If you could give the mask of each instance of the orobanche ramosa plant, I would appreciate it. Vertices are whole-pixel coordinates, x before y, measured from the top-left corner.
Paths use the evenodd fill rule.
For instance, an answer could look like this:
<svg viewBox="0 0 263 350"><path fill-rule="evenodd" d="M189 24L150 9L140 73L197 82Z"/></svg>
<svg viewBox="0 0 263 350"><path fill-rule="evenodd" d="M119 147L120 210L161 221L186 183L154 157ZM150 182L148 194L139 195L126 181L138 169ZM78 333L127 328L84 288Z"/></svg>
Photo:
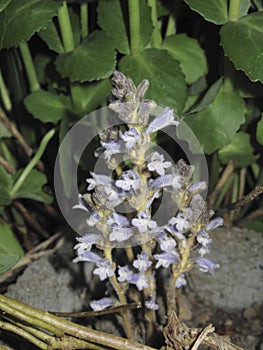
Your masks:
<svg viewBox="0 0 263 350"><path fill-rule="evenodd" d="M95 153L97 157L104 157L111 176L93 172L87 180L87 193L79 195L79 203L74 206L75 210L81 209L87 212L87 233L77 238L78 242L75 247L77 255L74 262L89 262L94 264L93 276L106 282L105 295L102 299L92 301L90 305L95 311L104 309L108 307L136 303L142 307L134 311L124 310L121 314L123 321L123 330L128 338L134 338L139 327L144 341L151 344L161 325L176 307L176 291L187 283L186 273L196 266L203 272L213 273L218 265L207 258L211 241L209 232L224 223L220 217L213 218L213 211L207 209L206 202L202 195L208 185L203 181L193 182L194 167L181 159L174 163L165 159L165 156L154 149L156 142L156 132L164 128L179 125L180 121L174 114L173 110L167 107L160 115L152 117L151 113L156 107L155 102L144 98L150 82L145 80L136 88L132 80L115 70L112 81L115 86L112 92L114 97L109 105L110 109L114 111L123 123L117 127L113 127L100 134L100 145ZM172 213L167 222L162 222L156 213L164 194L169 200L168 212Z"/></svg>

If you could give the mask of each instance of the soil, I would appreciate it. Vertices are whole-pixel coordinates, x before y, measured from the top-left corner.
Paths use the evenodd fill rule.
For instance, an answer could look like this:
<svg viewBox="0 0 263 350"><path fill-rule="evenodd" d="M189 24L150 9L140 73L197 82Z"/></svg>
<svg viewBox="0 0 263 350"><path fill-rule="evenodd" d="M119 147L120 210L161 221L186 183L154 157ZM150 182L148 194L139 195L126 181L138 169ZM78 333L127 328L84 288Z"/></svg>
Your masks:
<svg viewBox="0 0 263 350"><path fill-rule="evenodd" d="M192 271L188 277L188 285L182 292L180 299L180 309L179 318L189 327L205 327L211 323L216 327L216 333L246 350L263 350L263 261L262 257L263 247L262 234L252 231L233 229L221 229L215 231L212 237L213 241L210 257L220 265L213 276L204 274L197 270ZM7 285L6 295L44 310L67 312L78 311L87 307L81 296L85 289L86 295L92 295L95 290L98 298L97 287L91 284L91 266L87 263L83 271L81 264L76 265L71 263L74 256L72 248L73 242L67 242L65 246L54 256L31 263L22 273L14 283ZM16 350L25 349L37 349L12 334L1 332L0 337L2 343ZM107 321L99 321L95 324L96 328L113 333L114 327L107 317ZM199 346L200 350L209 348ZM64 252L71 252L67 256Z"/></svg>

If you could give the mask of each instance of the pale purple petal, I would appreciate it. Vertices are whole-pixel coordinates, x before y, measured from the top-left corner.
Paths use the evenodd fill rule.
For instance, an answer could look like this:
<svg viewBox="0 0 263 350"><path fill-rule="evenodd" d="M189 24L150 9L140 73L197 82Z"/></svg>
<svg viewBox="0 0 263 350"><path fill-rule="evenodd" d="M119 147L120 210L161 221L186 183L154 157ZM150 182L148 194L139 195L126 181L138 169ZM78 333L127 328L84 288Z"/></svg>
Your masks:
<svg viewBox="0 0 263 350"><path fill-rule="evenodd" d="M146 130L146 134L147 132L149 134L168 126L173 125L174 125L178 126L180 123L174 119L174 111L171 109L167 107L166 109L165 107L165 112L159 116L154 119L149 125Z"/></svg>
<svg viewBox="0 0 263 350"><path fill-rule="evenodd" d="M145 305L147 308L155 311L159 309L159 307L157 303L156 305L155 299L156 298L152 297L150 299L145 302Z"/></svg>
<svg viewBox="0 0 263 350"><path fill-rule="evenodd" d="M102 260L97 262L96 264L97 268L95 270L94 268L93 274L98 275L101 281L105 280L106 278L111 277L114 275L114 271L111 267L112 265L109 259L105 258Z"/></svg>
<svg viewBox="0 0 263 350"><path fill-rule="evenodd" d="M181 287L186 285L187 283L186 279L185 278L184 274L181 274L177 279L175 285L176 288L181 288Z"/></svg>
<svg viewBox="0 0 263 350"><path fill-rule="evenodd" d="M158 261L155 267L156 268L158 268L162 266L165 268L167 268L173 263L178 262L178 258L173 254L163 252L165 253L157 254L153 255L156 260Z"/></svg>
<svg viewBox="0 0 263 350"><path fill-rule="evenodd" d="M212 230L218 227L223 225L224 223L224 222L223 218L219 217L216 218L210 221L206 227L206 230Z"/></svg>
<svg viewBox="0 0 263 350"><path fill-rule="evenodd" d="M76 263L82 261L94 262L96 263L100 261L101 261L101 257L97 254L93 252L89 251L85 251L85 252L74 259L73 262Z"/></svg>
<svg viewBox="0 0 263 350"><path fill-rule="evenodd" d="M112 298L105 297L98 300L94 300L90 302L90 307L95 311L100 311L112 306L115 302L116 301Z"/></svg>
<svg viewBox="0 0 263 350"><path fill-rule="evenodd" d="M204 272L208 272L213 274L215 268L219 268L219 265L215 263L208 259L204 258L198 258L194 260L196 261L195 262L199 267L200 271Z"/></svg>
<svg viewBox="0 0 263 350"><path fill-rule="evenodd" d="M118 266L118 269L119 277L116 279L120 282L130 282L131 278L131 277L133 274L129 267L126 265L124 266Z"/></svg>
<svg viewBox="0 0 263 350"><path fill-rule="evenodd" d="M153 264L151 263L153 262L149 261L149 257L147 253L145 252L141 253L143 254L137 254L137 259L133 261L133 266L139 270L140 272L144 272Z"/></svg>

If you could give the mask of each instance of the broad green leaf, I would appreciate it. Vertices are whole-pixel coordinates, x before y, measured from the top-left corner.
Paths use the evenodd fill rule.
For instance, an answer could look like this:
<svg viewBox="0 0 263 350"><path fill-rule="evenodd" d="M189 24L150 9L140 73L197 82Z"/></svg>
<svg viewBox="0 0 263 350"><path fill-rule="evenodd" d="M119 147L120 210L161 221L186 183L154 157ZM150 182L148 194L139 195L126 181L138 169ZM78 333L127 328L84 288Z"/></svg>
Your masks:
<svg viewBox="0 0 263 350"><path fill-rule="evenodd" d="M70 110L70 103L69 98L63 95L56 95L46 91L42 90L31 93L25 98L24 103L28 111L36 118L40 120L45 123L48 122L56 123L64 117Z"/></svg>
<svg viewBox="0 0 263 350"><path fill-rule="evenodd" d="M225 55L232 61L236 69L244 71L247 76L253 81L259 81L263 82L263 11L245 16L234 22L230 22L223 26L220 31L221 40L221 44L223 47Z"/></svg>
<svg viewBox="0 0 263 350"><path fill-rule="evenodd" d="M147 98L153 99L162 107L168 106L174 109L176 113L180 114L185 104L186 98L186 85L183 73L180 68L179 62L175 60L165 51L157 49L147 49L141 53L141 54L123 57L120 61L119 68L124 74L130 77L134 80L135 84L139 84L144 79L148 79L150 82L150 86L147 94Z"/></svg>
<svg viewBox="0 0 263 350"><path fill-rule="evenodd" d="M109 77L113 72L115 65L115 57L116 55L113 44L105 32L99 31L94 32L78 46L73 51L59 55L55 62L57 69L63 78L69 77L72 82L77 81L81 82L88 81L98 80Z"/></svg>
<svg viewBox="0 0 263 350"><path fill-rule="evenodd" d="M167 50L173 58L179 61L182 70L185 76L185 79L188 84L192 84L205 74L207 74L208 69L205 55L203 50L199 45L197 40L186 36L185 34L178 34L167 37L162 43L161 48Z"/></svg>
<svg viewBox="0 0 263 350"><path fill-rule="evenodd" d="M244 16L247 15L249 9L251 5L251 0L241 0L240 3L239 8L239 12L238 16L239 18Z"/></svg>
<svg viewBox="0 0 263 350"><path fill-rule="evenodd" d="M6 206L11 204L11 199L9 194L12 187L13 181L12 176L6 172L6 171L1 164L0 167L0 206Z"/></svg>
<svg viewBox="0 0 263 350"><path fill-rule="evenodd" d="M23 41L29 40L34 33L47 26L48 22L56 15L63 2L62 0L16 0L9 3L9 4L0 15L0 48L5 48L16 47Z"/></svg>
<svg viewBox="0 0 263 350"><path fill-rule="evenodd" d="M234 160L235 166L240 167L245 167L255 162L258 157L253 154L254 150L250 142L250 135L244 132L237 132L233 137L231 142L219 150L219 157L220 161L224 164L228 164L230 160Z"/></svg>
<svg viewBox="0 0 263 350"><path fill-rule="evenodd" d="M124 17L122 13L121 5L119 0L110 0L112 1L105 0L101 0L99 3L97 11L98 11L98 23L101 28L106 32L113 42L116 49L120 52L124 54L129 54L130 52L128 38L124 21Z"/></svg>
<svg viewBox="0 0 263 350"><path fill-rule="evenodd" d="M87 85L83 84L78 84L74 85L74 102L79 106L80 110L78 114L84 115L91 112L97 108L101 103L106 101L110 93L112 86L109 79L103 79L102 81L89 83Z"/></svg>
<svg viewBox="0 0 263 350"><path fill-rule="evenodd" d="M6 223L0 223L0 275L4 274L7 271L13 267L17 262L24 254L23 250L21 246L10 228Z"/></svg>
<svg viewBox="0 0 263 350"><path fill-rule="evenodd" d="M12 1L10 0L0 0L0 12L4 10L7 5Z"/></svg>
<svg viewBox="0 0 263 350"><path fill-rule="evenodd" d="M259 144L263 145L263 115L262 113L261 118L258 123L257 125L256 136L257 140Z"/></svg>
<svg viewBox="0 0 263 350"><path fill-rule="evenodd" d="M223 85L213 102L205 108L197 113L187 116L184 120L192 130L198 139L206 154L210 154L226 145L230 142L242 123L245 121L244 112L244 104L243 100L237 92L225 89ZM177 127L178 136L183 139L181 135L181 124ZM191 146L191 140L186 140L189 144L190 149L194 151L196 145Z"/></svg>
<svg viewBox="0 0 263 350"><path fill-rule="evenodd" d="M65 51L64 50L61 39L59 35L55 25L53 21L50 21L46 28L41 29L38 34L45 42L49 48L49 49L54 51L57 53L62 53Z"/></svg>
<svg viewBox="0 0 263 350"><path fill-rule="evenodd" d="M200 112L202 110L212 103L216 97L222 85L223 81L222 77L215 82L213 83L204 96L200 101L200 102L195 105L187 114Z"/></svg>
<svg viewBox="0 0 263 350"><path fill-rule="evenodd" d="M52 202L52 197L43 192L42 187L46 184L47 180L45 175L35 169L33 169L16 193L14 194L13 199L20 198L26 198L36 200L41 202L50 203ZM20 176L20 172L19 171L16 175L15 173L14 180L15 180Z"/></svg>
<svg viewBox="0 0 263 350"><path fill-rule="evenodd" d="M197 12L207 20L216 24L223 24L227 22L228 18L228 1L226 0L184 0L191 8L193 10Z"/></svg>

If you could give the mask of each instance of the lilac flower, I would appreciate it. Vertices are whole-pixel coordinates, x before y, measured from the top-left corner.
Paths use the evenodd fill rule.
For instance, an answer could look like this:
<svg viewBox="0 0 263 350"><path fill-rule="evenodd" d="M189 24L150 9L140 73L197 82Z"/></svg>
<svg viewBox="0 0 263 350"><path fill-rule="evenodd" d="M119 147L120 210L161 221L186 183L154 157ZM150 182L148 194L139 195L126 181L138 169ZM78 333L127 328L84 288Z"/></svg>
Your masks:
<svg viewBox="0 0 263 350"><path fill-rule="evenodd" d="M114 275L114 271L111 267L112 264L111 263L109 259L105 258L104 259L97 262L96 263L97 268L93 271L93 274L98 275L101 281L105 280L106 278L111 277Z"/></svg>
<svg viewBox="0 0 263 350"><path fill-rule="evenodd" d="M136 143L140 138L138 132L135 128L132 128L127 131L123 133L120 130L120 136L121 138L124 142L127 149L129 150L133 148L135 148L134 147Z"/></svg>
<svg viewBox="0 0 263 350"><path fill-rule="evenodd" d="M196 261L195 262L199 267L200 271L204 272L208 272L213 274L215 268L219 268L219 265L215 263L208 259L204 258L198 258L194 260Z"/></svg>
<svg viewBox="0 0 263 350"><path fill-rule="evenodd" d="M85 261L97 263L101 261L102 260L100 256L97 254L93 252L87 250L73 260L74 264L75 263L82 261Z"/></svg>
<svg viewBox="0 0 263 350"><path fill-rule="evenodd" d="M141 253L143 254L137 254L137 259L133 261L133 266L139 270L141 272L145 272L152 264L151 260L150 262L149 259L148 254L145 252Z"/></svg>
<svg viewBox="0 0 263 350"><path fill-rule="evenodd" d="M112 142L101 142L101 144L104 148L104 156L106 160L106 161L110 161L111 157L116 154L122 153L121 144L114 141L110 141Z"/></svg>
<svg viewBox="0 0 263 350"><path fill-rule="evenodd" d="M106 185L108 186L113 184L113 181L108 176L99 174L94 174L96 173L91 172L91 174L93 178L89 178L85 181L89 183L89 185L87 189L89 191L95 188L96 186L101 185Z"/></svg>
<svg viewBox="0 0 263 350"><path fill-rule="evenodd" d="M203 182L197 182L190 185L189 190L191 192L195 192L195 193L204 191L205 189L206 191L207 185L205 181L201 181Z"/></svg>
<svg viewBox="0 0 263 350"><path fill-rule="evenodd" d="M206 231L207 230L209 231L214 229L218 227L223 225L224 223L224 222L223 218L219 217L216 218L210 221L206 227Z"/></svg>
<svg viewBox="0 0 263 350"><path fill-rule="evenodd" d="M118 269L119 277L116 279L120 282L130 282L131 278L133 274L128 265L124 265L126 266L118 266Z"/></svg>
<svg viewBox="0 0 263 350"><path fill-rule="evenodd" d="M130 283L135 284L138 290L141 291L144 289L146 289L150 286L149 285L147 281L147 277L144 274L140 273L137 274L135 273L131 275Z"/></svg>
<svg viewBox="0 0 263 350"><path fill-rule="evenodd" d="M155 267L156 269L162 266L165 268L168 268L171 264L179 261L175 254L171 254L173 253L169 253L163 252L165 253L157 254L153 255L156 260L158 260L158 261Z"/></svg>
<svg viewBox="0 0 263 350"><path fill-rule="evenodd" d="M140 188L141 180L139 176L136 172L132 170L128 170L128 171L122 173L122 179L115 182L116 186L120 188L125 191L135 190L135 191L139 189Z"/></svg>
<svg viewBox="0 0 263 350"><path fill-rule="evenodd" d="M203 256L210 253L210 251L208 247L206 246L200 246L202 247L198 248L198 252L203 259Z"/></svg>
<svg viewBox="0 0 263 350"><path fill-rule="evenodd" d="M172 218L169 223L173 225L175 225L176 229L181 232L188 230L190 228L190 224L187 219L185 215L183 213L179 213L177 216L177 217Z"/></svg>
<svg viewBox="0 0 263 350"><path fill-rule="evenodd" d="M88 225L92 227L96 225L100 219L100 215L96 212L93 212L90 216L86 221Z"/></svg>
<svg viewBox="0 0 263 350"><path fill-rule="evenodd" d="M114 241L121 242L125 241L130 238L133 234L133 230L129 225L130 223L128 219L124 216L115 212L113 212L113 213L109 218L107 221L107 225L109 226L110 233L109 237L110 241Z"/></svg>
<svg viewBox="0 0 263 350"><path fill-rule="evenodd" d="M159 309L159 307L157 303L156 305L155 298L152 296L150 299L145 302L145 305L147 308L155 311Z"/></svg>
<svg viewBox="0 0 263 350"><path fill-rule="evenodd" d="M182 242L186 240L186 237L180 232L175 229L172 225L169 224L165 226L165 229L170 233L176 238Z"/></svg>
<svg viewBox="0 0 263 350"><path fill-rule="evenodd" d="M147 166L150 171L155 171L161 176L165 174L165 169L171 167L172 163L168 161L164 161L164 156L158 153L159 152L156 152L152 153L149 161Z"/></svg>
<svg viewBox="0 0 263 350"><path fill-rule="evenodd" d="M161 250L167 253L171 253L174 249L176 246L176 242L172 237L168 237L163 231L162 233L156 236L156 238L159 242Z"/></svg>
<svg viewBox="0 0 263 350"><path fill-rule="evenodd" d="M90 251L92 247L92 245L100 242L101 241L101 237L99 234L91 233L89 234L85 234L85 235L81 237L77 237L77 241L80 242L74 246L74 249L77 250L77 255L81 255L86 251Z"/></svg>
<svg viewBox="0 0 263 350"><path fill-rule="evenodd" d="M209 236L209 235L206 231L202 230L200 230L197 234L197 242L201 244L201 245L205 247L212 242L212 240Z"/></svg>
<svg viewBox="0 0 263 350"><path fill-rule="evenodd" d="M115 300L111 298L105 297L102 298L98 300L94 300L91 302L90 303L90 307L95 311L100 311L105 309L111 306L115 303Z"/></svg>
<svg viewBox="0 0 263 350"><path fill-rule="evenodd" d="M178 126L180 123L174 119L173 112L174 114L173 110L167 107L166 109L165 107L165 112L159 116L154 119L149 125L146 130L146 133L149 134L154 132L165 127L170 125L174 125Z"/></svg>
<svg viewBox="0 0 263 350"><path fill-rule="evenodd" d="M151 189L153 187L162 188L170 186L172 186L173 189L180 189L182 186L182 179L180 175L174 174L165 174L167 175L163 175L155 179L150 185Z"/></svg>
<svg viewBox="0 0 263 350"><path fill-rule="evenodd" d="M186 278L185 280L184 274L181 274L177 279L175 285L176 288L179 288L186 285L187 283Z"/></svg>
<svg viewBox="0 0 263 350"><path fill-rule="evenodd" d="M157 227L157 223L154 221L150 220L150 216L144 211L137 213L137 218L132 219L132 225L133 225L138 228L139 232L142 233L147 231L150 229L154 229Z"/></svg>

